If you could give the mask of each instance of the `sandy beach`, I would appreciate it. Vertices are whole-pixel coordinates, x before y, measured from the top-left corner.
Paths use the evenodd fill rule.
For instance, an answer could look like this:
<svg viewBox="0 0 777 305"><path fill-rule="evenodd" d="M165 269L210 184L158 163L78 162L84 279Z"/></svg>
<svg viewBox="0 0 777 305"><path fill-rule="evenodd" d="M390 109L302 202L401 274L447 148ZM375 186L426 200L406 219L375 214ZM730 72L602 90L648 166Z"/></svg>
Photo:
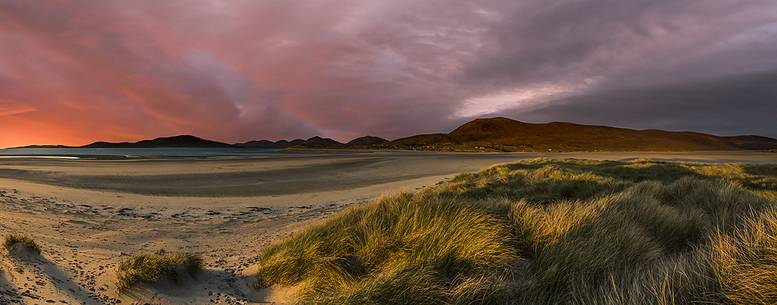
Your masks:
<svg viewBox="0 0 777 305"><path fill-rule="evenodd" d="M641 158L683 161L718 162L777 163L777 153L758 152L630 153L493 153L483 154L416 152L371 152L339 153L289 158L181 158L105 160L25 158L0 158L0 234L20 233L33 237L42 248L42 256L23 260L3 255L0 259L0 304L262 304L283 303L290 300L280 292L253 289L252 269L261 250L273 241L291 234L300 228L350 206L363 204L383 194L415 191L442 183L459 173L475 171L494 164L539 157L614 160ZM160 251L180 251L196 253L203 257L207 271L179 285L160 288L142 288L119 294L114 287L115 268L121 260L138 253L155 253Z"/></svg>

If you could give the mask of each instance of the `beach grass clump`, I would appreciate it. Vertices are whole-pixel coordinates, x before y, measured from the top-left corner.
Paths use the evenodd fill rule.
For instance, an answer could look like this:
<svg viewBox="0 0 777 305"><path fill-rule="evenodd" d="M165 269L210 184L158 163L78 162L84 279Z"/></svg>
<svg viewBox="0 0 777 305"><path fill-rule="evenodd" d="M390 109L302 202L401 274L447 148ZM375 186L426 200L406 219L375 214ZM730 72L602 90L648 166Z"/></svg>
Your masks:
<svg viewBox="0 0 777 305"><path fill-rule="evenodd" d="M10 253L18 249L23 249L29 253L36 254L40 254L41 250L35 241L31 238L27 236L23 235L12 234L6 236L3 244L5 249Z"/></svg>
<svg viewBox="0 0 777 305"><path fill-rule="evenodd" d="M124 291L138 284L154 284L163 281L169 281L177 284L183 276L193 276L202 270L202 259L197 255L186 253L163 253L161 254L143 254L133 256L123 261L118 265L116 285L119 291Z"/></svg>
<svg viewBox="0 0 777 305"><path fill-rule="evenodd" d="M712 244L711 258L716 278L720 283L723 294L733 304L774 304L777 299L777 209L757 216L753 215L745 221L744 226L731 232L716 235Z"/></svg>
<svg viewBox="0 0 777 305"><path fill-rule="evenodd" d="M507 220L488 210L482 205L457 201L456 199L418 194L404 194L383 198L368 208L352 209L326 223L300 233L281 244L272 247L263 254L259 276L260 282L266 286L274 284L293 284L305 280L309 282L304 291L304 299L314 303L376 304L391 300L393 295L403 291L403 298L415 304L438 304L446 299L447 284L453 285L481 276L481 270L505 270L521 258L513 245Z"/></svg>
<svg viewBox="0 0 777 305"><path fill-rule="evenodd" d="M777 191L777 185L770 183L777 175L772 166L657 162L640 160L632 162L539 159L495 166L476 173L460 175L449 183L419 193L388 196L362 207L348 210L268 248L261 254L258 276L261 285L301 285L299 301L304 304L735 304L777 304L777 201L762 194Z"/></svg>
<svg viewBox="0 0 777 305"><path fill-rule="evenodd" d="M776 205L735 184L684 178L667 185L654 182L641 182L617 194L582 202L561 202L539 207L520 202L514 206L512 217L523 251L533 266L532 281L519 295L519 299L529 299L542 304L563 304L568 300L578 299L581 304L623 304L625 295L643 296L625 304L642 304L639 299L657 303L668 300L682 304L701 302L716 304L731 304L715 302L724 295L719 283L708 281L714 276L715 266L710 254L716 249L712 246L718 235L751 230L747 225L752 215L761 215ZM748 241L731 241L731 246L740 250ZM610 298L612 302L591 301L600 297ZM771 241L765 243L777 247L777 243ZM760 269L772 266L760 263Z"/></svg>

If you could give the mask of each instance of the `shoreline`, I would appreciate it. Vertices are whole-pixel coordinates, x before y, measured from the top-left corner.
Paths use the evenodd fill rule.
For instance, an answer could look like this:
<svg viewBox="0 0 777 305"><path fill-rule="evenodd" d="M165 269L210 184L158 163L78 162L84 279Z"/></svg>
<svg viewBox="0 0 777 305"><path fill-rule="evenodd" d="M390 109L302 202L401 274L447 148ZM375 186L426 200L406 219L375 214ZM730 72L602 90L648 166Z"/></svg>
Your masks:
<svg viewBox="0 0 777 305"><path fill-rule="evenodd" d="M310 148L300 147L278 148L247 148L243 147L223 148L173 147L129 148L91 148L75 147L37 148L11 147L0 149L0 159L19 159L56 158L101 160L172 159L186 158L199 159L242 158L271 158L308 156L308 154L320 154L324 155L347 154L401 153L462 154L483 155L494 154L645 154L701 154L718 153L722 154L777 153L777 150L762 149L758 150L615 150L599 150L589 151L585 150L523 151L472 151L424 150L404 149L348 148ZM120 151L137 152L133 154L117 153ZM35 152L42 150L60 151L62 152ZM75 153L67 153L68 149ZM13 153L20 150L18 154ZM90 151L94 153L85 153Z"/></svg>
<svg viewBox="0 0 777 305"><path fill-rule="evenodd" d="M147 159L135 160L0 159L0 235L21 234L30 236L41 245L41 258L22 264L7 256L0 256L0 301L21 300L26 303L115 304L151 303L156 304L262 304L279 300L271 293L256 290L255 266L262 249L340 211L365 204L383 195L401 192L414 192L440 184L461 173L477 171L496 164L539 157L556 158L630 159L653 158L670 161L692 160L702 162L777 163L777 155L770 153L671 153L645 154L602 153L594 154L557 153L549 154L520 153L498 154L381 152L370 154L331 154L290 158ZM159 250L189 252L203 257L206 270L182 287L162 291L144 288L125 294L118 294L114 282L117 263L133 254L155 253ZM162 196L152 192L159 186L179 193ZM232 188L257 190L249 196L237 196L243 192ZM206 196L188 196L202 190ZM263 183L277 188L261 188ZM281 194L273 193L285 189Z"/></svg>

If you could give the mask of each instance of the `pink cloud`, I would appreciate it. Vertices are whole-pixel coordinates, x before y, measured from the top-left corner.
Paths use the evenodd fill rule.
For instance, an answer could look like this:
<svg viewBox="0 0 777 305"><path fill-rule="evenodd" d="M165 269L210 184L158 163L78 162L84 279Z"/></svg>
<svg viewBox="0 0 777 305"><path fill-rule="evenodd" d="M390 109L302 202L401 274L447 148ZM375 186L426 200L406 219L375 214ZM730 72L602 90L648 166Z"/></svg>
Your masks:
<svg viewBox="0 0 777 305"><path fill-rule="evenodd" d="M135 140L145 137L189 133L224 141L308 137L318 134L344 140L367 133L392 138L416 133L445 131L466 119L461 112L484 113L473 102L508 91L519 97L539 84L575 88L564 97L663 81L677 82L738 71L744 74L759 69L777 68L777 61L746 55L757 51L767 54L777 43L761 34L768 25L777 22L775 3L759 0L701 5L693 0L636 2L608 1L561 1L551 7L543 1L488 0L484 1L365 1L349 0L277 1L89 1L69 0L38 2L13 0L0 2L0 115L0 146L46 142L80 144L94 140ZM500 100L493 115L533 102L553 103L549 100L527 101ZM585 79L597 79L596 86L576 86Z"/></svg>
<svg viewBox="0 0 777 305"><path fill-rule="evenodd" d="M11 101L4 101L0 100L0 117L7 116L16 115L36 111L36 109L22 103Z"/></svg>

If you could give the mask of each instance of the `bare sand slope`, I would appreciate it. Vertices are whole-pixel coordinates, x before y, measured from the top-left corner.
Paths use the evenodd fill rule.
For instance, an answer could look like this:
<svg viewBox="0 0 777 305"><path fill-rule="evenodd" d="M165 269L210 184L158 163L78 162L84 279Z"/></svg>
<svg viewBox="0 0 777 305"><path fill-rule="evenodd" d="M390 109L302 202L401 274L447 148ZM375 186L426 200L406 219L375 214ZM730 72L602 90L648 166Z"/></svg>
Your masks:
<svg viewBox="0 0 777 305"><path fill-rule="evenodd" d="M281 293L254 290L251 269L260 251L270 243L348 206L363 203L383 193L415 190L442 182L460 172L474 171L492 164L540 156L536 154L460 154L393 152L378 152L281 159L171 159L149 160L76 160L0 159L0 234L21 233L33 237L43 249L40 257L15 257L0 254L0 304L263 304L287 301ZM204 258L207 269L193 279L186 279L182 285L157 288L146 287L118 294L113 283L116 265L131 254L156 252L160 249L198 253ZM674 160L777 163L777 153L714 153L605 153L547 154L542 156L561 158L569 157L603 159L651 158Z"/></svg>

